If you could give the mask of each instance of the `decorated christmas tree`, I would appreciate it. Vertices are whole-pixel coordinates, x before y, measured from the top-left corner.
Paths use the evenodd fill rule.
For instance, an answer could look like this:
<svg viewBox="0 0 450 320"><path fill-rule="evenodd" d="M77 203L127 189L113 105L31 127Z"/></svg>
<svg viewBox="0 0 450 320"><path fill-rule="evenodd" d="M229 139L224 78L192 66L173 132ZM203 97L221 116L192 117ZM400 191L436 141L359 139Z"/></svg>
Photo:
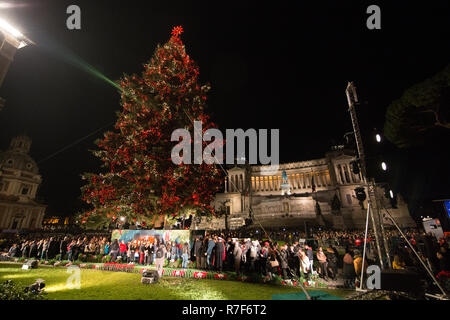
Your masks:
<svg viewBox="0 0 450 320"><path fill-rule="evenodd" d="M185 47L180 38L183 29L175 26L169 41L162 46L158 45L154 54L149 63L144 65L142 75L125 76L120 80L122 110L118 113L114 131L106 132L103 139L96 141L100 149L92 152L102 161L103 172L98 174L87 173L82 176L88 182L82 189L83 200L92 205L94 209L80 215L81 224L89 228L96 228L106 226L123 216L131 224L137 223L144 227L151 227L165 217L174 219L183 215L214 215L214 210L211 205L214 195L219 189L221 178L219 170L215 165L201 164L174 164L171 160L171 150L177 142L171 141L172 131L181 128L186 129L193 133L193 121L201 121L203 132L215 126L204 111L209 85L199 85L199 69L193 60L186 54Z"/></svg>

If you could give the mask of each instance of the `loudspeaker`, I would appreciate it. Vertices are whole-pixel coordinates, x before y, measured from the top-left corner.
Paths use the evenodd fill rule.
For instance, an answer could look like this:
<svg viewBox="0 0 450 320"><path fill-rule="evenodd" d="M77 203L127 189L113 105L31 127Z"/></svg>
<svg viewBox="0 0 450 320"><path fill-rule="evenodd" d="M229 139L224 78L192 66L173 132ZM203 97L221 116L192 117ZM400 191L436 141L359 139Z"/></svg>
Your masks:
<svg viewBox="0 0 450 320"><path fill-rule="evenodd" d="M141 283L146 284L154 283L158 282L159 278L159 274L158 271L154 270L145 270L142 274Z"/></svg>
<svg viewBox="0 0 450 320"><path fill-rule="evenodd" d="M38 267L38 261L36 260L30 260L26 262L22 267L22 269L34 269Z"/></svg>
<svg viewBox="0 0 450 320"><path fill-rule="evenodd" d="M403 270L392 270L388 271L381 271L381 289L389 291L396 291L412 293L419 292L423 289L423 285L418 274L417 273Z"/></svg>

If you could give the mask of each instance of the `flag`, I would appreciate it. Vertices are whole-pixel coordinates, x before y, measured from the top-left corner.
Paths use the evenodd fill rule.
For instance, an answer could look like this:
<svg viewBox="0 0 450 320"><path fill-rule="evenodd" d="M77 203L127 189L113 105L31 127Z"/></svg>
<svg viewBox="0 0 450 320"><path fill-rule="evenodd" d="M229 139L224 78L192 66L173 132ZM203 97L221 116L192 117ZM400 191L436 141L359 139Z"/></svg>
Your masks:
<svg viewBox="0 0 450 320"><path fill-rule="evenodd" d="M311 180L311 184L312 192L315 192L316 188L314 180L314 174L312 171L311 176L312 174Z"/></svg>

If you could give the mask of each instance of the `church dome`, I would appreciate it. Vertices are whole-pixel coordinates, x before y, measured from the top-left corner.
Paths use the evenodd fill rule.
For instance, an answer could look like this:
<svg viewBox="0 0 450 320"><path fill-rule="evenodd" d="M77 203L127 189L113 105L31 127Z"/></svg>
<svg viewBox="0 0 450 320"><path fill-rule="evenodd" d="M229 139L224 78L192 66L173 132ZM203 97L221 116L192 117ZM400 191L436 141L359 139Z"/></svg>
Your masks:
<svg viewBox="0 0 450 320"><path fill-rule="evenodd" d="M25 136L20 136L12 139L9 150L0 153L0 167L2 168L9 169L7 168L29 172L34 174L38 174L38 168L36 163L28 154L31 144L31 139Z"/></svg>

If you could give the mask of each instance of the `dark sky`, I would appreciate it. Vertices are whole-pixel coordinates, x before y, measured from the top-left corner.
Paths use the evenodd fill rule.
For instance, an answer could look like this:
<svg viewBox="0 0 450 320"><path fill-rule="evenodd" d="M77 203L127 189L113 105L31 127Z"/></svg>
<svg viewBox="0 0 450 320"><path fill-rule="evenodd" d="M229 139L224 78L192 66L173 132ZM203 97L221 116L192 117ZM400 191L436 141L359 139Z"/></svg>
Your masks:
<svg viewBox="0 0 450 320"><path fill-rule="evenodd" d="M406 88L438 72L450 62L449 48L450 30L448 1L423 1L413 4L408 1L397 1L393 4L376 1L347 2L339 1L274 1L267 3L256 1L219 1L213 6L211 1L141 1L92 0L88 1L40 0L18 1L19 7L0 10L0 15L15 25L38 45L19 50L10 68L0 93L7 101L6 108L0 112L0 147L6 148L12 136L25 132L33 139L31 154L38 162L64 147L115 120L115 113L119 108L119 95L116 89L69 62L74 55L94 67L110 79L117 80L124 73L141 73L143 64L149 60L157 44L167 42L172 26L182 25L185 31L182 37L189 55L199 64L202 82L211 82L212 88L208 101L209 112L221 128L280 128L281 143L280 162L298 161L322 157L332 144L340 141L344 133L352 130L345 95L346 81L355 81L362 104L359 108L362 131L369 132L373 127L383 128L385 110L392 100L400 97ZM82 172L97 170L99 163L87 150L95 148L93 141L100 136L100 132L39 164L44 181L39 194L49 205L49 213L61 215L72 214L78 207ZM366 29L366 7L371 4L379 4L382 11L382 30ZM79 4L82 14L82 29L73 31L66 28L66 8L71 4Z"/></svg>

